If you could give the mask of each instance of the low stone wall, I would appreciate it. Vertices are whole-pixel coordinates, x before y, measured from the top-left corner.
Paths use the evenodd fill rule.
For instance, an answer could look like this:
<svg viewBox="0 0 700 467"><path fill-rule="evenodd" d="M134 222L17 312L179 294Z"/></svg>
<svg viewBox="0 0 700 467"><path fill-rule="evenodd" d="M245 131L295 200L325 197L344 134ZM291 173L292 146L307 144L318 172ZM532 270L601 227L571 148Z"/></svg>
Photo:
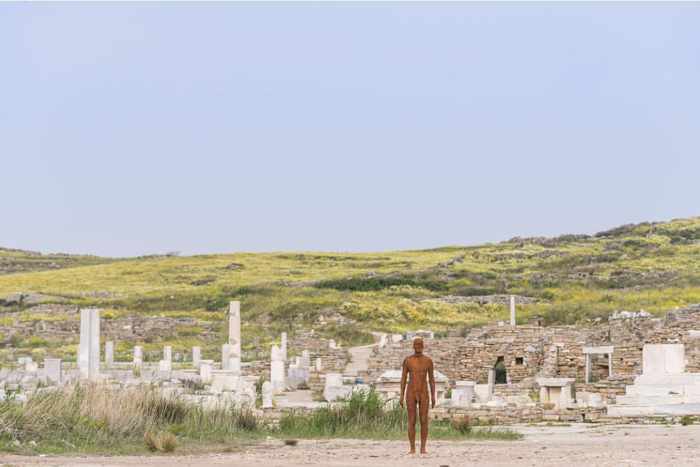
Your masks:
<svg viewBox="0 0 700 467"><path fill-rule="evenodd" d="M624 395L626 386L633 383L633 377L619 377L611 379L598 381L598 382L586 384L577 384L576 387L577 392L585 392L598 394L601 396L603 403L608 404L615 403L617 395Z"/></svg>

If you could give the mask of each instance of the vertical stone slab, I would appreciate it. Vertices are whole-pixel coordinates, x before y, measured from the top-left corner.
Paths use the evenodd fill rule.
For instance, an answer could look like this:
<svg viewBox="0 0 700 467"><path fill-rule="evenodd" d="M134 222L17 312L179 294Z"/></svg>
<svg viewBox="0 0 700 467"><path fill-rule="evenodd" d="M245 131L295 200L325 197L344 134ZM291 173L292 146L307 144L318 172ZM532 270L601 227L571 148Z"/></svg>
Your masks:
<svg viewBox="0 0 700 467"><path fill-rule="evenodd" d="M282 332L281 335L281 346L282 356L285 362L288 360L288 337L286 332Z"/></svg>
<svg viewBox="0 0 700 467"><path fill-rule="evenodd" d="M133 351L133 361L134 367L138 368L142 368L141 367L143 363L143 350L141 346L134 346Z"/></svg>
<svg viewBox="0 0 700 467"><path fill-rule="evenodd" d="M591 364L592 366L591 357L592 359L591 354L585 353L587 354L584 354L585 361L585 365L584 382L587 384L591 382Z"/></svg>
<svg viewBox="0 0 700 467"><path fill-rule="evenodd" d="M108 368L112 367L114 363L114 345L113 341L107 341L105 344L105 363Z"/></svg>
<svg viewBox="0 0 700 467"><path fill-rule="evenodd" d="M227 368L232 369L238 368L238 372L240 373L241 358L241 328L240 305L240 301L230 301L229 318L229 343L231 346L229 360L226 364Z"/></svg>
<svg viewBox="0 0 700 467"><path fill-rule="evenodd" d="M235 357L233 357L233 346L230 344L223 344L221 351L221 368L224 370L229 370L231 366L231 359Z"/></svg>
<svg viewBox="0 0 700 467"><path fill-rule="evenodd" d="M515 300L515 296L511 294L510 299L510 325L512 326L516 326L516 313Z"/></svg>
<svg viewBox="0 0 700 467"><path fill-rule="evenodd" d="M62 360L55 358L44 358L44 376L48 381L61 386L63 378L62 371Z"/></svg>
<svg viewBox="0 0 700 467"><path fill-rule="evenodd" d="M304 350L300 359L300 367L303 368L309 369L311 365L311 360L310 353L308 350Z"/></svg>
<svg viewBox="0 0 700 467"><path fill-rule="evenodd" d="M229 359L229 367L228 369L235 375L240 376L241 374L241 362L240 358L233 358L233 357Z"/></svg>
<svg viewBox="0 0 700 467"><path fill-rule="evenodd" d="M81 309L80 340L78 362L80 373L82 379L96 380L99 376L100 352L100 309Z"/></svg>
<svg viewBox="0 0 700 467"><path fill-rule="evenodd" d="M315 368L316 372L322 372L323 369L322 360L320 357L317 357L315 361Z"/></svg>
<svg viewBox="0 0 700 467"><path fill-rule="evenodd" d="M475 394L475 383L472 381L456 381L454 390L452 388L451 401L451 405L455 407L470 407Z"/></svg>
<svg viewBox="0 0 700 467"><path fill-rule="evenodd" d="M229 318L229 339L228 343L232 346L232 357L237 358L241 358L241 331L240 308L240 301L230 301Z"/></svg>
<svg viewBox="0 0 700 467"><path fill-rule="evenodd" d="M200 377L203 384L210 384L212 381L212 366L208 363L201 363L200 368Z"/></svg>
<svg viewBox="0 0 700 467"><path fill-rule="evenodd" d="M666 372L669 374L680 374L685 372L685 348L684 344L665 344L665 357L664 361Z"/></svg>
<svg viewBox="0 0 700 467"><path fill-rule="evenodd" d="M159 363L159 375L161 378L168 379L170 378L172 369L172 362L167 360L161 360Z"/></svg>
<svg viewBox="0 0 700 467"><path fill-rule="evenodd" d="M198 368L200 364L201 360L201 349L199 346L195 346L193 347L192 348L192 363L195 368Z"/></svg>
<svg viewBox="0 0 700 467"><path fill-rule="evenodd" d="M643 348L642 361L642 369L644 375L656 375L677 374L685 372L685 359L684 344L645 344Z"/></svg>
<svg viewBox="0 0 700 467"><path fill-rule="evenodd" d="M285 368L285 363L282 358L283 356L279 347L275 345L271 350L271 364L270 368L271 374L270 380L273 388L273 392L276 394L283 392L286 387Z"/></svg>
<svg viewBox="0 0 700 467"><path fill-rule="evenodd" d="M488 372L488 389L489 397L494 394L495 376L495 370L494 368L490 368Z"/></svg>
<svg viewBox="0 0 700 467"><path fill-rule="evenodd" d="M163 353L163 360L172 363L172 347L170 346L164 346Z"/></svg>
<svg viewBox="0 0 700 467"><path fill-rule="evenodd" d="M90 362L91 354L90 350L91 342L91 309L80 309L80 337L79 346L78 365L81 379L88 379L90 374Z"/></svg>
<svg viewBox="0 0 700 467"><path fill-rule="evenodd" d="M269 381L265 381L262 386L262 408L264 409L269 408L273 408L273 389L272 385Z"/></svg>

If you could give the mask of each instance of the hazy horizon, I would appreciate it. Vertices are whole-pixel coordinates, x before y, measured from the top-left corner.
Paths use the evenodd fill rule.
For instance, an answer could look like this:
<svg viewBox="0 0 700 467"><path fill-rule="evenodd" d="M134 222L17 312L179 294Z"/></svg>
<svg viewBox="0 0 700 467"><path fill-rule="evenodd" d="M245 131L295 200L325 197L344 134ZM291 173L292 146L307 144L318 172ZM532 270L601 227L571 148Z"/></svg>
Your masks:
<svg viewBox="0 0 700 467"><path fill-rule="evenodd" d="M0 152L2 156L0 248L127 257L178 251L185 255L234 252L293 251L389 251L496 242L515 237L591 234L624 224L697 216L700 118L700 4L505 4L189 4L62 4L0 3L0 54L3 71L0 80Z"/></svg>

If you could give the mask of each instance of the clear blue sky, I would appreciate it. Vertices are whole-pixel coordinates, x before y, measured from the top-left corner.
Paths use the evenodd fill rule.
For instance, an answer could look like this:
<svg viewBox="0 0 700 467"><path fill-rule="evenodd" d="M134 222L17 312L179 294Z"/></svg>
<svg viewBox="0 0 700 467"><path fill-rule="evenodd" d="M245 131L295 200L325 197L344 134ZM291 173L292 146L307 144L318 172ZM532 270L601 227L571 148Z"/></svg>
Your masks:
<svg viewBox="0 0 700 467"><path fill-rule="evenodd" d="M184 253L289 250L375 251L498 241L517 235L591 233L623 223L700 215L700 4L298 4L17 4L0 4L0 246L121 256L178 250Z"/></svg>

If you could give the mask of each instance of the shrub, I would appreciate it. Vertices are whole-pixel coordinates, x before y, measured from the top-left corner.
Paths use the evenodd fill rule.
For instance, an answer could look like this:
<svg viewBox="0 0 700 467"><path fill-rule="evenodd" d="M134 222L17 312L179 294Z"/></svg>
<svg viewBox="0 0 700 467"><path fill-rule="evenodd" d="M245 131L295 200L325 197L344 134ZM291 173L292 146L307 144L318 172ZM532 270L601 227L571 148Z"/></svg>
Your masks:
<svg viewBox="0 0 700 467"><path fill-rule="evenodd" d="M151 431L146 431L144 434L144 441L146 446L149 451L154 452L158 451L163 452L173 452L177 446L177 439L175 435L169 432L161 432L155 433Z"/></svg>
<svg viewBox="0 0 700 467"><path fill-rule="evenodd" d="M396 275L394 276L354 277L324 280L316 284L316 288L326 288L344 291L377 291L386 289L397 286L409 286L423 288L434 291L443 291L447 289L447 283L442 280L432 278L429 276L415 275Z"/></svg>
<svg viewBox="0 0 700 467"><path fill-rule="evenodd" d="M681 417L680 422L681 425L686 426L694 424L695 420L695 417L687 415L685 415Z"/></svg>
<svg viewBox="0 0 700 467"><path fill-rule="evenodd" d="M464 417L454 418L451 423L453 429L457 432L464 435L468 434L472 432L472 428L471 421L469 416L462 416Z"/></svg>

